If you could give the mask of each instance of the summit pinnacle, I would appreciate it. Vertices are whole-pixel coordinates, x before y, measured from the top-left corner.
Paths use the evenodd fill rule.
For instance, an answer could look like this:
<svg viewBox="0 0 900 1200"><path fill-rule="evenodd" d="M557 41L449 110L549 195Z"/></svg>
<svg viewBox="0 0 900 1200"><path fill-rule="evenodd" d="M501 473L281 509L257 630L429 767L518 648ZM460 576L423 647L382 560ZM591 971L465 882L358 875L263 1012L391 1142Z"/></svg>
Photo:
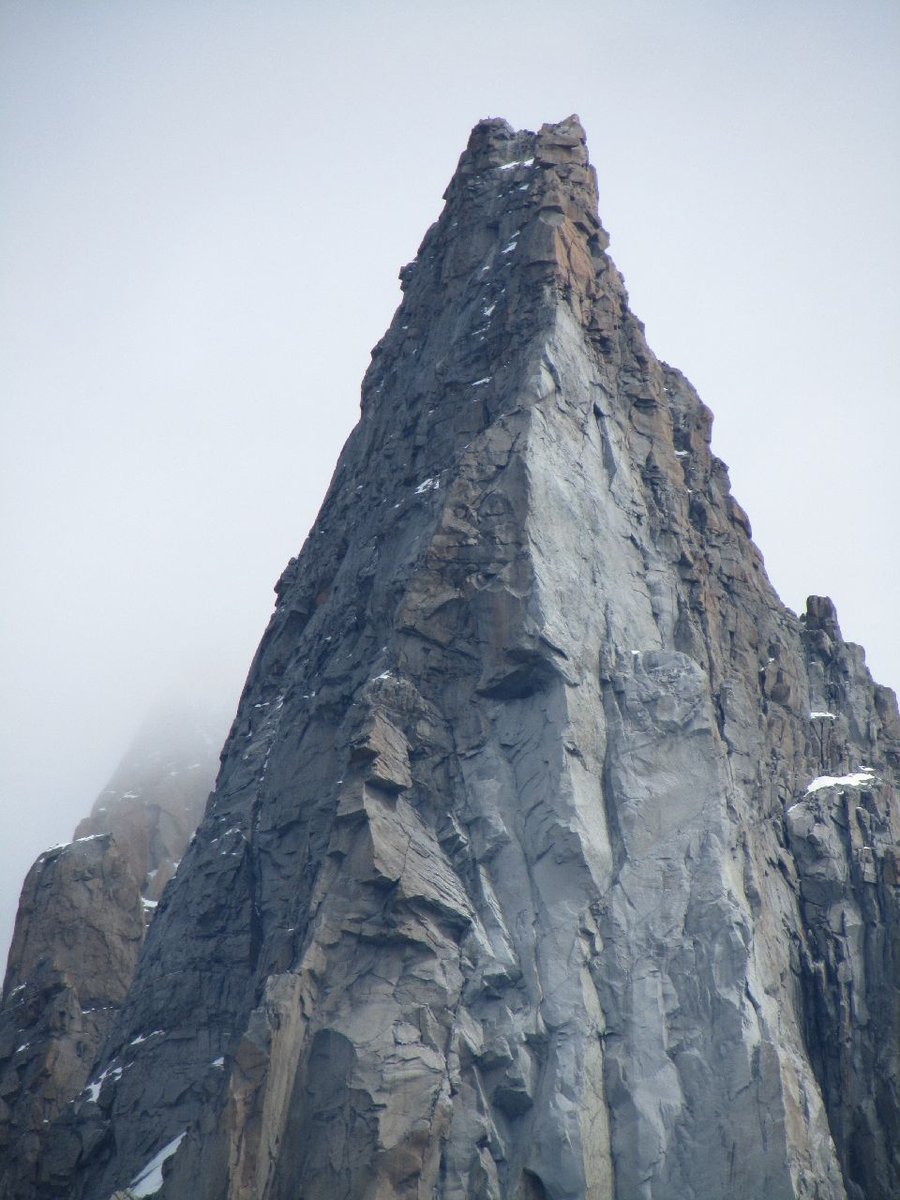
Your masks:
<svg viewBox="0 0 900 1200"><path fill-rule="evenodd" d="M574 117L529 133L492 119L477 124L415 261L402 270L403 300L363 379L361 416L342 453L314 529L279 581L277 606L253 663L206 814L151 923L134 981L90 1077L95 1085L58 1119L33 1197L158 1195L168 1200L880 1200L900 1194L898 808L900 726L894 694L872 683L859 648L844 642L830 601L815 597L800 620L775 596L722 462L710 452L711 416L683 375L654 357L608 253L581 123Z"/></svg>

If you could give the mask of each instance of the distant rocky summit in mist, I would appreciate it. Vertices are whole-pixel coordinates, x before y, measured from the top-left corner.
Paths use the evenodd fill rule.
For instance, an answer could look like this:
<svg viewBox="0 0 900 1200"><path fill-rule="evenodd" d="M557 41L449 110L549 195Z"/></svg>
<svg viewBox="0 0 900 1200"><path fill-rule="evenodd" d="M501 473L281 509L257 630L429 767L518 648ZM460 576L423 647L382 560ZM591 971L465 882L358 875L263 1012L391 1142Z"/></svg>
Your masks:
<svg viewBox="0 0 900 1200"><path fill-rule="evenodd" d="M148 719L87 818L78 825L73 842L42 853L29 872L22 890L0 1008L0 1197L31 1195L46 1155L52 1154L52 1123L66 1105L84 1092L89 1073L131 984L147 924L196 827L214 783L224 722L197 710L182 706L161 708Z"/></svg>
<svg viewBox="0 0 900 1200"><path fill-rule="evenodd" d="M106 1200L153 1196L175 1200L887 1200L900 1196L900 904L898 893L900 725L895 694L871 681L861 648L844 642L831 601L813 596L799 619L775 595L724 466L710 451L711 415L682 374L653 356L609 256L582 128L575 117L532 133L493 119L477 124L415 261L400 272L405 296L363 379L361 419L346 444L314 529L277 584L278 603L250 671L213 794L174 878L160 891L199 808L120 807L134 782L126 769L73 845L44 854L27 878L4 996L1 1088L5 1200ZM142 945L141 901L160 899Z"/></svg>

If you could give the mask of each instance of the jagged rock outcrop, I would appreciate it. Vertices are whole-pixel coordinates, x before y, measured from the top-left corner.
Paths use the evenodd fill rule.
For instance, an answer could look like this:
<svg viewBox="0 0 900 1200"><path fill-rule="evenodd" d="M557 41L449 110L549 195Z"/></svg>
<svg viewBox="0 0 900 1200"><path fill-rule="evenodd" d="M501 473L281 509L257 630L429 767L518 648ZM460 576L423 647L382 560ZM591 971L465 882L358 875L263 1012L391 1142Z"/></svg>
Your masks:
<svg viewBox="0 0 900 1200"><path fill-rule="evenodd" d="M84 1088L98 1053L112 1027L114 1014L128 993L149 918L203 811L217 767L215 720L185 708L160 710L147 721L87 819L77 827L74 841L41 854L27 876L21 895L0 1008L0 1198L31 1195L40 1176L53 1120Z"/></svg>
<svg viewBox="0 0 900 1200"><path fill-rule="evenodd" d="M900 1078L900 810L873 758L860 756L866 745L878 745L896 780L900 734L896 697L887 688L872 686L860 647L843 642L833 606L827 599L811 597L804 619L804 634L819 773L807 793L786 810L787 841L797 873L806 938L802 946L801 975L807 1024L806 1044L822 1090L832 1134L857 1195L882 1196L898 1190Z"/></svg>
<svg viewBox="0 0 900 1200"><path fill-rule="evenodd" d="M167 1200L722 1200L887 1200L898 1193L897 779L900 732L894 695L872 684L859 649L843 643L830 603L814 599L800 621L774 595L723 465L709 450L711 417L682 374L653 357L610 258L580 124L573 118L531 134L494 120L478 124L416 260L401 273L405 296L363 382L362 409L309 540L278 583L278 604L256 657L225 750L217 791L150 928L136 977L90 1085L54 1126L38 1196L162 1195Z"/></svg>
<svg viewBox="0 0 900 1200"><path fill-rule="evenodd" d="M97 835L42 853L28 874L21 895L0 1012L0 1196L30 1194L50 1123L83 1088L97 1053L111 1028L113 1013L122 1002L131 983L145 928L141 894L130 868L109 835Z"/></svg>

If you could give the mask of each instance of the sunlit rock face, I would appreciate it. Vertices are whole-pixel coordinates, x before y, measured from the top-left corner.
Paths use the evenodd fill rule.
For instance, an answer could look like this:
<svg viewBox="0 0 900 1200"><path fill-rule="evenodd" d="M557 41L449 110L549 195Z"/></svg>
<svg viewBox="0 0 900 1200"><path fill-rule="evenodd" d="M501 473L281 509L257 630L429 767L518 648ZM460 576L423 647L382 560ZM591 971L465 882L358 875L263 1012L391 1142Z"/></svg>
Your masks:
<svg viewBox="0 0 900 1200"><path fill-rule="evenodd" d="M71 842L40 854L24 882L0 1007L0 1197L32 1196L56 1147L55 1118L79 1095L90 1098L101 1090L95 1084L85 1090L92 1069L132 981L142 941L162 887L171 876L203 811L214 778L221 724L193 710L165 708L149 719Z"/></svg>
<svg viewBox="0 0 900 1200"><path fill-rule="evenodd" d="M362 410L309 539L279 581L277 607L252 666L208 810L151 924L134 982L84 1092L57 1121L36 1195L106 1200L117 1192L185 1200L791 1200L887 1200L900 1190L898 1101L897 710L893 694L872 684L859 649L844 643L830 602L815 598L799 620L774 595L723 464L709 452L711 416L682 374L653 357L610 258L581 125L575 117L531 134L494 119L477 125L446 193L444 211L401 276L405 297L363 380Z"/></svg>

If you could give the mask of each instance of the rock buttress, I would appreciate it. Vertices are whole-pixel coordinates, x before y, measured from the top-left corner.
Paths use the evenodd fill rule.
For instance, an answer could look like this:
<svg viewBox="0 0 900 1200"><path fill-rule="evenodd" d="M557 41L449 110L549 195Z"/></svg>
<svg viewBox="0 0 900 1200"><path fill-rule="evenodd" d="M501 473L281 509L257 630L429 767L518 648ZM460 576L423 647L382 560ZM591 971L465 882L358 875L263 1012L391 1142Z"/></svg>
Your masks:
<svg viewBox="0 0 900 1200"><path fill-rule="evenodd" d="M50 1125L84 1086L96 1055L110 1029L115 1008L124 1000L134 972L145 929L140 890L128 864L109 835L99 835L48 851L38 858L26 878L21 895L0 1012L0 1195L6 1200L31 1194L39 1178Z"/></svg>

